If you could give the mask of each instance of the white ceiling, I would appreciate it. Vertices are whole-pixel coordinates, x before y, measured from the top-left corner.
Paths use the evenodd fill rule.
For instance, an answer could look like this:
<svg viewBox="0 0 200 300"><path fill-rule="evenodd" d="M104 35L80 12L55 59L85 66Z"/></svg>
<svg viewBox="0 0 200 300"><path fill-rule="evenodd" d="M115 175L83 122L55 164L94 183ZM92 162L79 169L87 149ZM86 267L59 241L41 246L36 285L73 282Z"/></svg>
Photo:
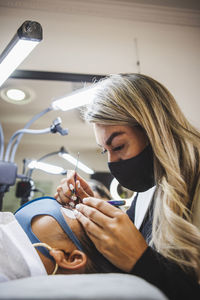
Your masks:
<svg viewBox="0 0 200 300"><path fill-rule="evenodd" d="M125 0L124 2L131 3L149 5L169 7L191 9L195 9L199 10L200 8L200 2L197 0ZM113 0L113 2L122 2L121 0Z"/></svg>
<svg viewBox="0 0 200 300"><path fill-rule="evenodd" d="M40 22L43 28L44 39L18 69L41 71L98 74L103 75L118 71L127 72L131 70L122 65L122 55L124 50L121 50L120 54L116 59L112 68L105 62L113 59L124 42L118 43L118 34L112 29L116 23L121 24L126 24L126 28L134 24L130 22L156 23L160 26L169 26L174 25L198 28L200 24L200 1L182 1L143 0L133 1L129 0L89 1L46 0L40 1L32 0L10 1L0 0L0 52L3 50L23 21L31 19ZM99 150L96 144L91 126L81 120L78 109L64 113L60 112L50 112L35 123L31 128L44 128L51 125L52 120L59 116L63 119L63 127L69 128L69 136L63 137L58 135L32 136L28 135L24 136L17 153L16 160L21 170L22 159L31 157L38 158L50 152L58 150L62 145L75 156L80 151L80 159L96 171L107 171L106 158L99 155ZM0 100L0 119L4 129L6 143L15 131L22 128L33 116L48 107L52 100L69 93L79 85L71 82L39 80L8 79L2 88L10 86L28 88L34 95L31 103L24 105L16 105ZM109 47L109 38L103 40L108 45L106 46L101 43L103 33L108 31L113 44L117 43L116 51ZM99 27L99 22L103 18L107 21ZM128 36L128 31L123 31L122 36ZM132 65L133 72L138 70ZM113 53L109 58L106 53ZM104 56L99 59L101 52ZM65 167L70 167L67 163Z"/></svg>

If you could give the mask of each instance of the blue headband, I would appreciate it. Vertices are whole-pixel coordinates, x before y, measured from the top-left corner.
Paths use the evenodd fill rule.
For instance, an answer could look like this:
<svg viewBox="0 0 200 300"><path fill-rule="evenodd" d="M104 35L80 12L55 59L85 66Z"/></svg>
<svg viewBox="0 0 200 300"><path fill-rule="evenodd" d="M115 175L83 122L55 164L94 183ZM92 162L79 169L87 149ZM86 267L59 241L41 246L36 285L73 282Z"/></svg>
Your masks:
<svg viewBox="0 0 200 300"><path fill-rule="evenodd" d="M60 209L61 209L62 205L59 204L54 198L50 197L41 197L28 202L20 207L15 213L15 216L17 220L29 238L32 243L36 243L41 242L32 231L31 224L32 220L35 216L44 215L48 215L54 218L62 228L67 235L76 246L79 250L83 251L83 247L82 247L80 242L69 226L66 222ZM52 255L51 257L48 251L48 250L42 247L38 247L38 250L42 253L47 257L53 260Z"/></svg>

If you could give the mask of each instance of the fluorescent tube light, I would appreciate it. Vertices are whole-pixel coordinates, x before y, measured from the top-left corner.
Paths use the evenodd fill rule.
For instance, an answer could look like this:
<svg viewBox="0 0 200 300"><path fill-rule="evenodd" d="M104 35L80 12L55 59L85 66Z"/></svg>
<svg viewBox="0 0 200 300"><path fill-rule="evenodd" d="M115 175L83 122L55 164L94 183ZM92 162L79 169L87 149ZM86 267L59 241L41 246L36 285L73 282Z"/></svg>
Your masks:
<svg viewBox="0 0 200 300"><path fill-rule="evenodd" d="M71 94L68 95L59 99L53 101L52 104L52 108L55 110L60 110L65 111L79 107L90 103L92 100L95 94L97 87L96 83L95 85L93 85L88 88L84 88L77 90Z"/></svg>
<svg viewBox="0 0 200 300"><path fill-rule="evenodd" d="M64 175L68 172L61 167L46 163L34 160L32 161L28 164L28 168L31 169L39 169L48 173L55 174L55 175L60 174Z"/></svg>
<svg viewBox="0 0 200 300"><path fill-rule="evenodd" d="M59 157L60 156L68 161L72 164L76 166L77 162L77 158L72 157L70 154L66 153L59 153ZM79 161L78 164L78 169L82 170L83 171L88 174L94 174L94 171L88 167L84 164Z"/></svg>
<svg viewBox="0 0 200 300"><path fill-rule="evenodd" d="M12 73L30 53L38 44L42 39L42 28L40 24L36 22L30 21L25 21L17 31L17 32L0 56L0 87Z"/></svg>

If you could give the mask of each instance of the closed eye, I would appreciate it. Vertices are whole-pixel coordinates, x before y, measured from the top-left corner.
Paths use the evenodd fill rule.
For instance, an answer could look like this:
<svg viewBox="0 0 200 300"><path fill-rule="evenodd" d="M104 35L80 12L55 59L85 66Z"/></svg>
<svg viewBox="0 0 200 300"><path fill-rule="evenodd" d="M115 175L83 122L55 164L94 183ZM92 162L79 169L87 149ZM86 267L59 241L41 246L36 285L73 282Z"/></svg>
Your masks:
<svg viewBox="0 0 200 300"><path fill-rule="evenodd" d="M125 145L124 144L117 147L113 148L113 151L119 151L124 148Z"/></svg>

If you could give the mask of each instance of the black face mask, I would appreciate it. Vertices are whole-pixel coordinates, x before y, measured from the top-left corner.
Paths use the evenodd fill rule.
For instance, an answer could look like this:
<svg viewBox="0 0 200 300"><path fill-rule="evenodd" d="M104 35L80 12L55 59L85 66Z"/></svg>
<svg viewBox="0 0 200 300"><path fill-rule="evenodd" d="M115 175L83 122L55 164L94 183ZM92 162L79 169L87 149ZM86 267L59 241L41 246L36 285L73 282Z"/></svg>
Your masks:
<svg viewBox="0 0 200 300"><path fill-rule="evenodd" d="M122 160L117 162L108 162L108 166L112 175L116 178L121 185L133 191L138 192L143 192L149 189L154 186L155 182L154 176L153 157L153 153L152 149L149 144L143 151L136 156L126 160Z"/></svg>

